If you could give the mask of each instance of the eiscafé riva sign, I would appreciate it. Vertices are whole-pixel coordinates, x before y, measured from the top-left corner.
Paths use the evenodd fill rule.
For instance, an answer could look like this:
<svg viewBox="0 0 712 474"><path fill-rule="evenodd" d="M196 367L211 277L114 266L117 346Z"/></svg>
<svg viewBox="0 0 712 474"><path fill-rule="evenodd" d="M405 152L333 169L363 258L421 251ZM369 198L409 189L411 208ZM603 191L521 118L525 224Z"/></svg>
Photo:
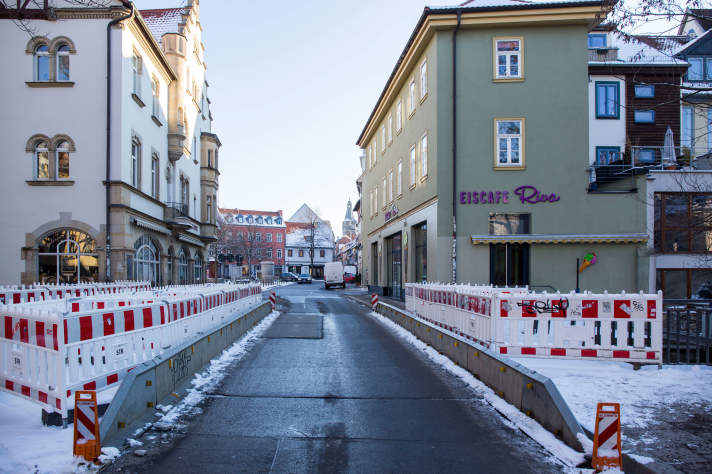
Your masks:
<svg viewBox="0 0 712 474"><path fill-rule="evenodd" d="M459 196L460 204L498 204L502 203L506 204L510 202L510 191L496 190L494 191L460 191ZM513 193L516 197L511 198L518 199L523 204L552 203L559 201L561 197L553 193L545 193L530 185L526 185L515 188Z"/></svg>

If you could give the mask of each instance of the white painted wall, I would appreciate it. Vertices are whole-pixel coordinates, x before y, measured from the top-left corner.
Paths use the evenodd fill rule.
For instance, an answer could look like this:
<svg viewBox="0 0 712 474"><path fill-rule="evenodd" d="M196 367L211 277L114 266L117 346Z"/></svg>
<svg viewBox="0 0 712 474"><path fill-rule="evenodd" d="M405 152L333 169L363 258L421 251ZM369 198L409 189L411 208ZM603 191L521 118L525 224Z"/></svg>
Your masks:
<svg viewBox="0 0 712 474"><path fill-rule="evenodd" d="M599 75L590 75L588 91L589 107L589 165L594 165L596 157L596 147L607 146L619 146L622 153L624 151L626 134L625 117L626 96L625 95L625 81L615 76ZM596 119L596 89L595 85L596 81L615 82L619 83L620 103L619 119Z"/></svg>

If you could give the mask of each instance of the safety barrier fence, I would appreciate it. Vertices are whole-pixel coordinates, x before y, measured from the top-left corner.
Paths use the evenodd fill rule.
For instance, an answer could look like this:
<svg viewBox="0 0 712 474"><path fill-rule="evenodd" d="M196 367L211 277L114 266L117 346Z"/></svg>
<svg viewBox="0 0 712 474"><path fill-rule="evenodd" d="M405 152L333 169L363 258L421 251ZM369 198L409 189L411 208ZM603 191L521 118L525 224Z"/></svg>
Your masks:
<svg viewBox="0 0 712 474"><path fill-rule="evenodd" d="M0 286L0 304L17 304L27 302L50 300L59 298L88 296L123 293L149 290L152 286L147 282L123 281L115 281L117 282L105 283L77 284L73 285L67 284L39 284L16 286Z"/></svg>
<svg viewBox="0 0 712 474"><path fill-rule="evenodd" d="M248 309L261 301L261 285L208 284L183 287L168 287L129 294L103 294L58 300L32 302L0 306L0 388L32 400L47 410L57 412L66 418L68 403L76 390L101 390L114 386L139 363L152 359L165 351L230 319L234 314Z"/></svg>
<svg viewBox="0 0 712 474"><path fill-rule="evenodd" d="M579 359L604 359L643 363L662 363L662 294L590 293L534 293L525 288L498 288L487 286L424 284L406 284L406 309L424 320L506 355L529 357L555 357Z"/></svg>

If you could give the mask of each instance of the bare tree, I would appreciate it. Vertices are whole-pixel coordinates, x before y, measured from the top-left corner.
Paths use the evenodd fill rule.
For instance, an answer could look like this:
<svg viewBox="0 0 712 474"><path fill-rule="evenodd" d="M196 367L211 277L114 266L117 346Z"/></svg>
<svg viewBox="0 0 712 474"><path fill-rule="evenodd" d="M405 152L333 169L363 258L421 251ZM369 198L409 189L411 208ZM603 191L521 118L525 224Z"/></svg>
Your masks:
<svg viewBox="0 0 712 474"><path fill-rule="evenodd" d="M247 264L251 270L253 264L259 263L263 258L267 257L266 249L271 247L271 243L263 240L265 236L259 231L259 227L252 224L238 226L226 224L221 226L217 230L217 240L213 245L216 256L225 258L236 261L240 264Z"/></svg>

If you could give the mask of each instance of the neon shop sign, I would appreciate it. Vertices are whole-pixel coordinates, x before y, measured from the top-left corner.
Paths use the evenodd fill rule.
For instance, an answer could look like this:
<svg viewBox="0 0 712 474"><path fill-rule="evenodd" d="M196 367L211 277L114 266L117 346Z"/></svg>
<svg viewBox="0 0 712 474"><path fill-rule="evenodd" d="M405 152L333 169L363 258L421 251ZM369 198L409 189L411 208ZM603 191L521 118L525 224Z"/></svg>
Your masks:
<svg viewBox="0 0 712 474"><path fill-rule="evenodd" d="M524 185L516 188L512 193L516 196L510 196L510 191L501 190L489 191L461 191L459 194L459 200L460 204L508 204L511 199L518 199L520 203L525 204L550 203L558 202L561 197L554 193L545 193L530 185Z"/></svg>

